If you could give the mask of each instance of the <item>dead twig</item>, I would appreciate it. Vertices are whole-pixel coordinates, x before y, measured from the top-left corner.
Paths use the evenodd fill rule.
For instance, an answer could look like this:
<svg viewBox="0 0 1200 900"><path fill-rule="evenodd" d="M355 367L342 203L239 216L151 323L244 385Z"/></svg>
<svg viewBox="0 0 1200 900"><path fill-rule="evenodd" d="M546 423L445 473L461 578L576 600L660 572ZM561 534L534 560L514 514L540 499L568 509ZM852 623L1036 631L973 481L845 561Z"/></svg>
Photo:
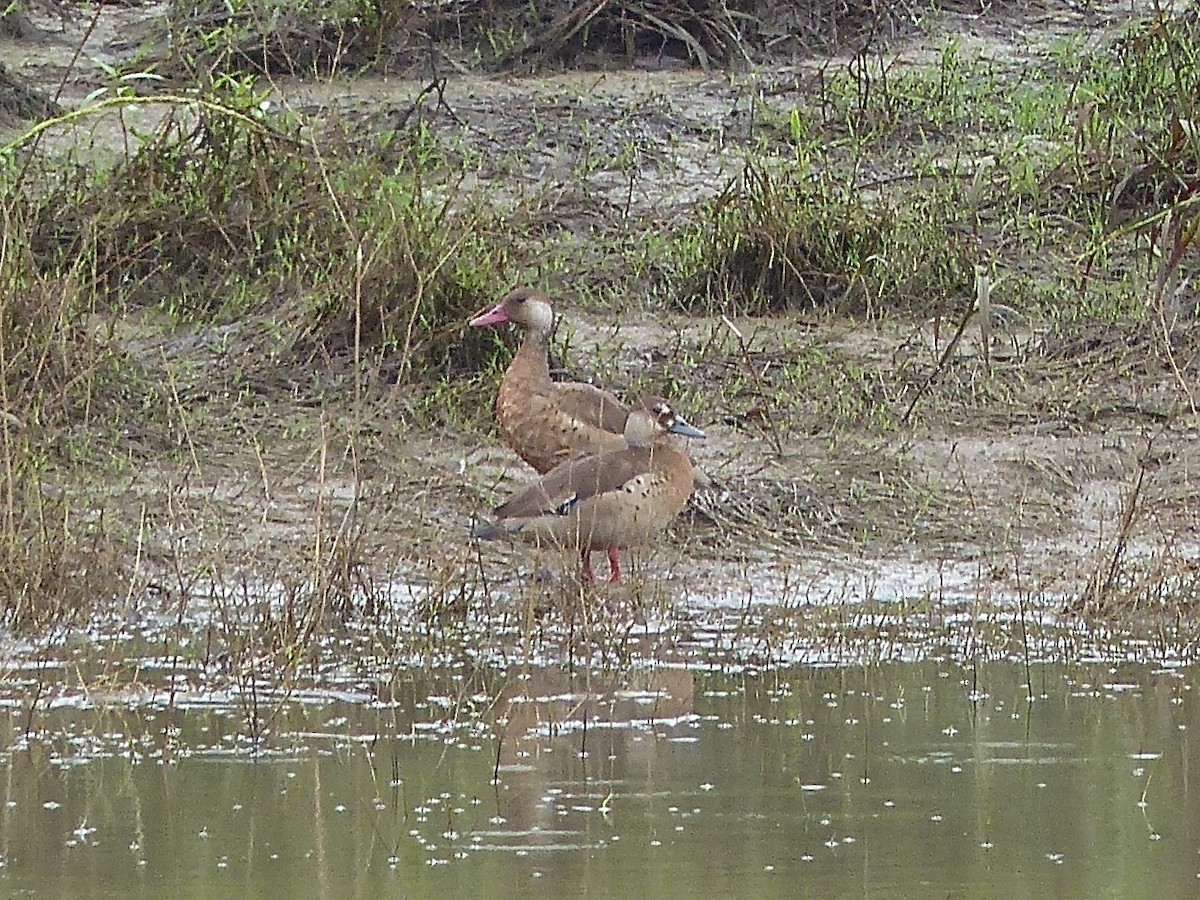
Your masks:
<svg viewBox="0 0 1200 900"><path fill-rule="evenodd" d="M956 330L934 369L914 395L901 419L901 424L908 424L917 405L923 397L936 382L948 366L949 360L962 337L976 309L976 305L972 303L968 307L960 321Z"/></svg>
<svg viewBox="0 0 1200 900"><path fill-rule="evenodd" d="M782 438L768 408L770 402L767 390L761 374L750 358L749 348L743 334L731 320L723 313L721 317L725 325L735 336L738 342L739 352L749 374L755 385L757 393L763 404L763 413L761 417L766 427L768 437L777 456L783 456L783 449Z"/></svg>

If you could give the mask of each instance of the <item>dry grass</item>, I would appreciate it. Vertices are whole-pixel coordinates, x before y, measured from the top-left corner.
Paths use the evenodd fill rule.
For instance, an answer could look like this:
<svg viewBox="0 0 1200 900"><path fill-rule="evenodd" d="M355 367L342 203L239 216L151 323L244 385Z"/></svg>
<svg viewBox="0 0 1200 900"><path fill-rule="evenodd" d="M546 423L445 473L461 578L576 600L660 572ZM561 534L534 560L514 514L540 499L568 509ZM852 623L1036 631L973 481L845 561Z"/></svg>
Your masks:
<svg viewBox="0 0 1200 900"><path fill-rule="evenodd" d="M290 117L266 118L255 95L231 84L204 99L160 98L169 111L153 134L124 138L137 151L107 167L37 153L44 124L26 135L19 164L6 166L0 270L0 429L6 466L0 474L0 557L5 563L3 610L10 622L24 626L80 615L92 604L139 591L154 569L141 558L144 523L129 502L106 492L82 493L84 472L138 469L147 456L180 460L200 478L214 451L256 455L264 474L275 465L241 428L262 439L260 396L341 399L358 425L375 416L371 407L403 390L401 415L421 419L421 397L437 391L436 381L494 366L499 348L493 337L462 329L464 320L497 293L486 210L440 185L437 193L426 189L426 170L404 155L388 174L379 158L332 134L317 142ZM307 602L261 630L284 649L309 638L329 620L349 617L361 587L360 522L351 516L325 544L328 523L316 516L314 550L283 590ZM196 560L196 572L232 574L219 559ZM190 578L176 572L182 594L195 597ZM474 380L449 397L460 403Z"/></svg>
<svg viewBox="0 0 1200 900"><path fill-rule="evenodd" d="M150 21L127 45L139 62L175 83L210 82L230 72L270 76L320 76L364 70L422 72L435 78L480 65L525 71L553 66L580 67L651 61L660 65L688 64L704 68L746 65L846 43L892 38L913 29L931 11L903 0L887 3L764 4L747 0L725 4L710 0L591 0L583 4L552 0L518 4L507 0L467 0L430 4L375 3L310 0L292 5L260 0L231 7L223 3L171 3L162 19ZM970 2L943 0L936 8L976 10Z"/></svg>
<svg viewBox="0 0 1200 900"><path fill-rule="evenodd" d="M92 308L79 290L86 277L86 264L77 258L54 273L40 271L30 250L32 230L12 194L0 211L0 572L0 614L21 627L38 628L58 619L74 619L96 601L114 602L130 585L124 577L131 540L113 539L115 527L90 505L88 481L64 475L95 460L99 449L110 444L128 413L152 395L137 364L108 336L88 326Z"/></svg>

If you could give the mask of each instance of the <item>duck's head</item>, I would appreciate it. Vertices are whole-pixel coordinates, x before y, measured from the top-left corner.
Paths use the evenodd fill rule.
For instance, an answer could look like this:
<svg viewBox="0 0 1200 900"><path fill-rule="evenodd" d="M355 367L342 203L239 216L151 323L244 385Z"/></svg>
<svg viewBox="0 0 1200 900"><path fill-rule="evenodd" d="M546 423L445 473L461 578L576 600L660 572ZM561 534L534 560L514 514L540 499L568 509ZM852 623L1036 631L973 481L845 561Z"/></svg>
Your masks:
<svg viewBox="0 0 1200 900"><path fill-rule="evenodd" d="M554 325L554 314L550 299L539 292L526 288L518 288L505 296L493 309L470 320L469 325L479 327L495 326L511 323L535 335L545 338L549 337Z"/></svg>
<svg viewBox="0 0 1200 900"><path fill-rule="evenodd" d="M688 437L705 438L704 432L694 427L678 414L664 398L655 396L648 396L642 398L631 412L627 420L624 433L627 444L634 446L649 446L658 435L670 433Z"/></svg>

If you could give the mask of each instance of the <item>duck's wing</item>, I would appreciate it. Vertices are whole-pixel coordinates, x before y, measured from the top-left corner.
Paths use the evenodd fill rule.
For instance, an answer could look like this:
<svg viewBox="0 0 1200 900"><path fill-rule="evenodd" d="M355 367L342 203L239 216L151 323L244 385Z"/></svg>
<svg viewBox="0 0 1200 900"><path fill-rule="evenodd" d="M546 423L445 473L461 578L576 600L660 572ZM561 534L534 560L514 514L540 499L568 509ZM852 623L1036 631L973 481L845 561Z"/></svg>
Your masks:
<svg viewBox="0 0 1200 900"><path fill-rule="evenodd" d="M560 382L553 385L556 406L561 411L575 420L619 435L623 432L629 411L614 395L592 385L580 382Z"/></svg>
<svg viewBox="0 0 1200 900"><path fill-rule="evenodd" d="M645 448L628 447L622 450L608 452L569 461L558 466L534 484L495 509L498 519L523 518L553 513L564 514L574 505L590 498L619 490L629 482L650 470L650 452Z"/></svg>

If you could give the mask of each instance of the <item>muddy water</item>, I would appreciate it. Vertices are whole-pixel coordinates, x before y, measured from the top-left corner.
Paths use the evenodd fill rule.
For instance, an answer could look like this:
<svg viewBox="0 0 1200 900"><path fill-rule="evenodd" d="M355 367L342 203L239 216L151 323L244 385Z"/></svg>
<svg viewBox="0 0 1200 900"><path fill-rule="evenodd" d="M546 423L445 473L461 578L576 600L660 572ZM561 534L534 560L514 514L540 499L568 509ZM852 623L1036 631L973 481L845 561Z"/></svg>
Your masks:
<svg viewBox="0 0 1200 900"><path fill-rule="evenodd" d="M1200 721L1189 668L1140 665L1025 666L1006 662L973 666L927 661L854 668L797 668L737 676L666 667L619 676L568 677L557 671L510 672L473 692L455 677L434 684L417 676L389 689L338 695L257 696L257 720L246 697L215 695L181 704L79 697L30 720L17 703L5 724L3 802L0 811L0 893L59 897L203 897L510 896L529 890L548 896L1055 897L1195 896L1200 887L1200 798L1190 792Z"/></svg>

